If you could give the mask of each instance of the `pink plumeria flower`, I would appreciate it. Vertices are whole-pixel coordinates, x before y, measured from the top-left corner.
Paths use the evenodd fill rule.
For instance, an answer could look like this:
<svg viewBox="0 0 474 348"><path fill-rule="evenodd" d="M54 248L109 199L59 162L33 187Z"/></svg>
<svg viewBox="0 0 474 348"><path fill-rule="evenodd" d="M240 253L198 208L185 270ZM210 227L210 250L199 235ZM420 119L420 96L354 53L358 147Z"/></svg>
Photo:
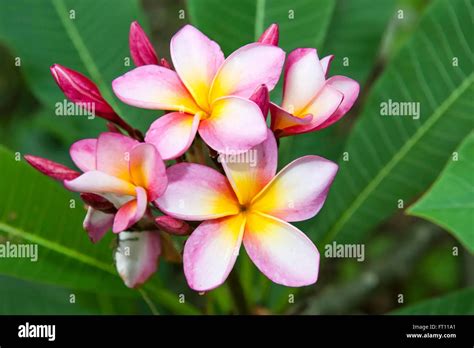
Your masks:
<svg viewBox="0 0 474 348"><path fill-rule="evenodd" d="M333 56L328 56L319 61L316 49L308 48L299 48L288 54L284 75L284 81L283 98L281 107L272 103L270 107L272 118L271 127L278 136L285 136L313 131L328 127L346 114L352 107L359 93L359 83L345 76L334 76L326 80L326 76Z"/></svg>
<svg viewBox="0 0 474 348"><path fill-rule="evenodd" d="M172 62L176 71L154 65L138 67L113 81L114 92L124 103L143 108L175 111L163 116L153 123L146 135L146 142L154 144L164 159L173 159L183 154L190 146L197 132L208 145L215 150L222 153L245 151L265 140L267 127L261 111L257 105L248 99L263 83L269 90L273 89L281 74L285 53L278 47L262 43L252 43L242 47L225 59L219 45L192 26L187 25L172 37L170 46Z"/></svg>
<svg viewBox="0 0 474 348"><path fill-rule="evenodd" d="M207 291L221 285L226 279L234 265L242 242L249 256L262 273L276 283L293 287L309 285L317 281L319 266L319 252L313 243L299 230L287 222L307 220L317 214L325 201L329 188L338 169L336 164L318 156L306 156L295 160L275 175L277 167L277 145L274 137L270 131L266 140L252 149L256 155L256 161L240 162L222 160L226 176L211 168L197 164L184 163L176 164L167 170L169 182L167 190L156 202L161 210L171 216L181 219L203 221L191 235L185 244L183 260L185 273L189 286L196 291Z"/></svg>
<svg viewBox="0 0 474 348"><path fill-rule="evenodd" d="M117 233L126 230L141 219L145 213L149 202L155 201L165 190L167 185L166 168L158 152L153 145L142 143L121 134L108 132L100 135L98 139L86 139L78 141L71 146L70 153L72 161L85 173L72 180L65 180L64 185L69 189L76 192L97 194L112 202L118 210L113 219L113 232ZM110 227L110 217L99 215L90 217L91 224L100 227L100 231L106 230L105 226Z"/></svg>

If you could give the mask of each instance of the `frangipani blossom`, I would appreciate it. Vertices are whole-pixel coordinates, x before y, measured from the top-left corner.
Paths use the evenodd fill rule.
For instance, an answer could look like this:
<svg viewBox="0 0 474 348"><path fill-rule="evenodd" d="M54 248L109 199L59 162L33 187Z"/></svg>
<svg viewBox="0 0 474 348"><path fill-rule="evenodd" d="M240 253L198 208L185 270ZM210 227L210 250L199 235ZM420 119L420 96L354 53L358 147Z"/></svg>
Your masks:
<svg viewBox="0 0 474 348"><path fill-rule="evenodd" d="M183 258L185 275L191 288L198 291L211 290L224 282L233 267L242 242L249 256L262 273L276 283L288 286L305 286L317 281L319 266L319 252L313 243L299 230L287 222L307 220L317 214L325 200L330 186L338 168L336 164L318 156L305 156L292 162L275 175L277 167L277 145L274 137L269 130L267 139L249 151L256 151L256 166L248 162L222 161L226 176L211 168L197 164L181 163L168 168L167 172L169 183L166 192L155 201L160 209L168 215L185 220L203 221L191 235L185 245Z"/></svg>
<svg viewBox="0 0 474 348"><path fill-rule="evenodd" d="M115 216L97 211L89 211L86 220L90 225L97 227L98 231L104 232L113 224L113 232L117 233L125 230L140 220L145 213L149 202L153 201L163 193L166 188L167 180L164 163L154 145L141 143L126 136L116 133L102 133L98 139L86 139L78 141L71 146L70 153L72 160L85 173L72 180L65 180L64 185L72 191L97 194L112 202L118 210Z"/></svg>
<svg viewBox="0 0 474 348"><path fill-rule="evenodd" d="M149 65L138 67L113 81L114 92L125 103L142 108L174 111L163 116L153 123L146 136L146 142L154 144L164 159L173 159L183 154L190 146L197 132L210 147L219 152L224 153L231 151L246 151L266 139L266 123L258 106L248 99L263 84L271 91L278 81L286 54L278 47L262 43L252 43L242 47L233 53L226 60L218 44L190 25L185 25L171 40L170 48L172 61L175 71L156 65Z"/></svg>
<svg viewBox="0 0 474 348"><path fill-rule="evenodd" d="M309 48L299 48L288 54L284 75L284 81L283 98L281 107L272 103L270 107L272 118L271 127L278 136L286 136L294 134L305 133L328 127L346 114L354 104L359 92L359 84L355 81L344 76L334 76L326 80L326 76L333 56L328 56L320 60L315 49Z"/></svg>

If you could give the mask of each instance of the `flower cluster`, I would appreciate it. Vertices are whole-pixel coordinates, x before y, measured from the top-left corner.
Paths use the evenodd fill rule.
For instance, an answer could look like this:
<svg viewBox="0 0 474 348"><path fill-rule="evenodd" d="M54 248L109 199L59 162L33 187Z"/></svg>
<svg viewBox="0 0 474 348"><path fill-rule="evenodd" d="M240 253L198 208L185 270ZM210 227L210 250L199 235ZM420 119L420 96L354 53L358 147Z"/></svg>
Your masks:
<svg viewBox="0 0 474 348"><path fill-rule="evenodd" d="M289 223L309 219L316 215L323 205L338 168L335 163L314 155L304 156L290 163L277 173L278 138L318 130L329 126L346 114L355 102L359 91L358 83L344 76L327 77L332 55L319 60L316 50L312 48L299 48L287 55L278 45L278 25L272 24L257 41L241 47L226 58L218 45L193 26L187 24L172 37L170 45L171 62L159 58L142 28L135 21L131 26L129 39L131 55L136 68L112 81L113 91L120 100L132 106L167 111L151 125L145 135L122 119L102 96L95 84L80 73L56 64L51 67L53 77L68 99L77 104L93 105L96 115L108 121L108 130L95 138L79 140L70 147L70 157L81 173L44 158L28 155L25 159L39 171L63 183L69 191L79 192L87 208L84 227L95 244L110 230L117 234L119 242L115 258L118 271L127 286L134 287L144 283L156 270L159 256L175 254L174 259L180 259L182 253L174 249L170 235L188 236L182 255L185 276L191 289L205 292L222 284L232 270L242 244L257 268L275 283L291 286L305 286L316 282L319 268L319 252L307 236ZM284 69L282 104L270 103L269 95L279 80ZM122 250L126 244L131 254L126 256ZM267 127L267 116L270 112L271 118Z"/></svg>

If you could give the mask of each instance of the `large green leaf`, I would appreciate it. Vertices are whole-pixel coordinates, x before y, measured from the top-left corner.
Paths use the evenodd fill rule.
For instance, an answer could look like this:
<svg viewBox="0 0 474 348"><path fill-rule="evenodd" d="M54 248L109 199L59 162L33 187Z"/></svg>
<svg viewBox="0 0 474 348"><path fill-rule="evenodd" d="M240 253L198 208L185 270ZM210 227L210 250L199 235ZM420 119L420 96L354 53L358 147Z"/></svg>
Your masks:
<svg viewBox="0 0 474 348"><path fill-rule="evenodd" d="M439 0L432 4L423 17L414 35L399 52L376 84L359 119L352 132L345 149L349 157L349 161L339 160L340 169L323 210L315 220L317 226L313 229L319 240L329 241L337 237L341 241L358 240L374 227L396 211L400 203L406 205L415 197L425 190L434 179L447 158L472 127L473 89L473 57L470 37L472 8L465 0L448 1ZM408 116L381 116L381 105L390 101L419 103L421 116L416 120Z"/></svg>
<svg viewBox="0 0 474 348"><path fill-rule="evenodd" d="M433 186L424 196L408 209L409 214L425 218L447 229L457 238L474 254L474 180L473 176L474 170L474 133L471 133L456 151L455 157L450 160L442 173Z"/></svg>
<svg viewBox="0 0 474 348"><path fill-rule="evenodd" d="M330 75L343 75L348 76L356 80L363 85L369 74L374 67L375 60L380 47L381 40L390 19L395 13L394 9L395 1L393 0L376 1L368 0L341 0L336 2L335 10L322 49L323 54L334 54L335 56L331 66ZM346 57L346 64L343 63Z"/></svg>
<svg viewBox="0 0 474 348"><path fill-rule="evenodd" d="M27 244L38 245L37 261L33 262L30 258L0 258L0 274L81 290L126 296L137 296L136 292L129 289L124 286L113 265L112 233L108 234L100 243L93 245L82 228L82 223L85 213L82 203L77 197L63 188L57 183L37 172L22 161L16 161L18 155L0 147L0 167L2 171L2 180L0 180L0 191L2 195L2 203L0 207L0 240L5 244ZM158 304L177 313L197 313L191 305L179 303L178 296L162 288L149 284L144 288ZM75 207L71 208L71 200L75 200Z"/></svg>
<svg viewBox="0 0 474 348"><path fill-rule="evenodd" d="M91 78L99 87L104 96L118 112L135 125L144 126L153 120L154 112L148 112L127 106L121 103L114 97L111 87L111 81L134 66L125 66L125 58L129 57L128 46L128 32L130 24L133 20L139 20L144 24L142 12L138 0L105 0L101 1L89 0L76 1L68 0L20 0L12 2L3 0L0 4L0 36L21 60L21 69L32 91L48 109L54 109L55 103L63 101L64 97L51 76L49 68L55 62L79 71ZM81 117L84 129L98 129L104 126L102 122ZM51 114L49 122L55 122L58 116Z"/></svg>
<svg viewBox="0 0 474 348"><path fill-rule="evenodd" d="M241 1L223 0L187 0L191 22L208 35L219 43L225 53L228 54L239 47L254 41L261 35L268 25L275 23L280 24L280 46L288 52L296 47L317 47L323 43L335 0L295 0L290 2L283 0L247 0ZM218 17L222 20L214 20Z"/></svg>
<svg viewBox="0 0 474 348"><path fill-rule="evenodd" d="M474 314L474 287L461 290L437 298L424 301L420 303L404 307L394 311L390 314L405 315L465 315L469 314L470 315Z"/></svg>

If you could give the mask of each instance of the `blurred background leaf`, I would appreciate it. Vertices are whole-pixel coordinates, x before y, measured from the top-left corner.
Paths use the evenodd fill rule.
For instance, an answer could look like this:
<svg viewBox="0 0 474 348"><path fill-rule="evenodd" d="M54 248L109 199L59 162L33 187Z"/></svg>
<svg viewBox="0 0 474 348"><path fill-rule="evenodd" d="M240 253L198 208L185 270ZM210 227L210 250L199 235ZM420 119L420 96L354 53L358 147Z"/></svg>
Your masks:
<svg viewBox="0 0 474 348"><path fill-rule="evenodd" d="M421 217L433 222L443 227L455 235L465 246L469 250L474 254L474 184L473 180L474 166L474 134L472 131L455 152L445 168L433 186L424 196L408 209L408 214Z"/></svg>
<svg viewBox="0 0 474 348"><path fill-rule="evenodd" d="M375 85L359 118L351 133L344 150L350 158L339 161L340 169L323 210L313 223L313 232L318 240L326 242L336 239L341 242L359 241L374 227L397 211L400 200L404 206L425 190L434 179L451 153L472 127L470 112L473 107L472 94L474 90L473 58L468 41L471 25L468 4L462 0L451 1L439 0L434 2L426 12L414 34L389 65ZM420 113L418 120L408 116L381 116L381 105L390 101L419 103Z"/></svg>
<svg viewBox="0 0 474 348"><path fill-rule="evenodd" d="M474 301L471 300L474 298L474 288L468 288L445 295L438 298L431 299L409 306L404 307L394 311L390 314L405 315L461 315L474 314Z"/></svg>

